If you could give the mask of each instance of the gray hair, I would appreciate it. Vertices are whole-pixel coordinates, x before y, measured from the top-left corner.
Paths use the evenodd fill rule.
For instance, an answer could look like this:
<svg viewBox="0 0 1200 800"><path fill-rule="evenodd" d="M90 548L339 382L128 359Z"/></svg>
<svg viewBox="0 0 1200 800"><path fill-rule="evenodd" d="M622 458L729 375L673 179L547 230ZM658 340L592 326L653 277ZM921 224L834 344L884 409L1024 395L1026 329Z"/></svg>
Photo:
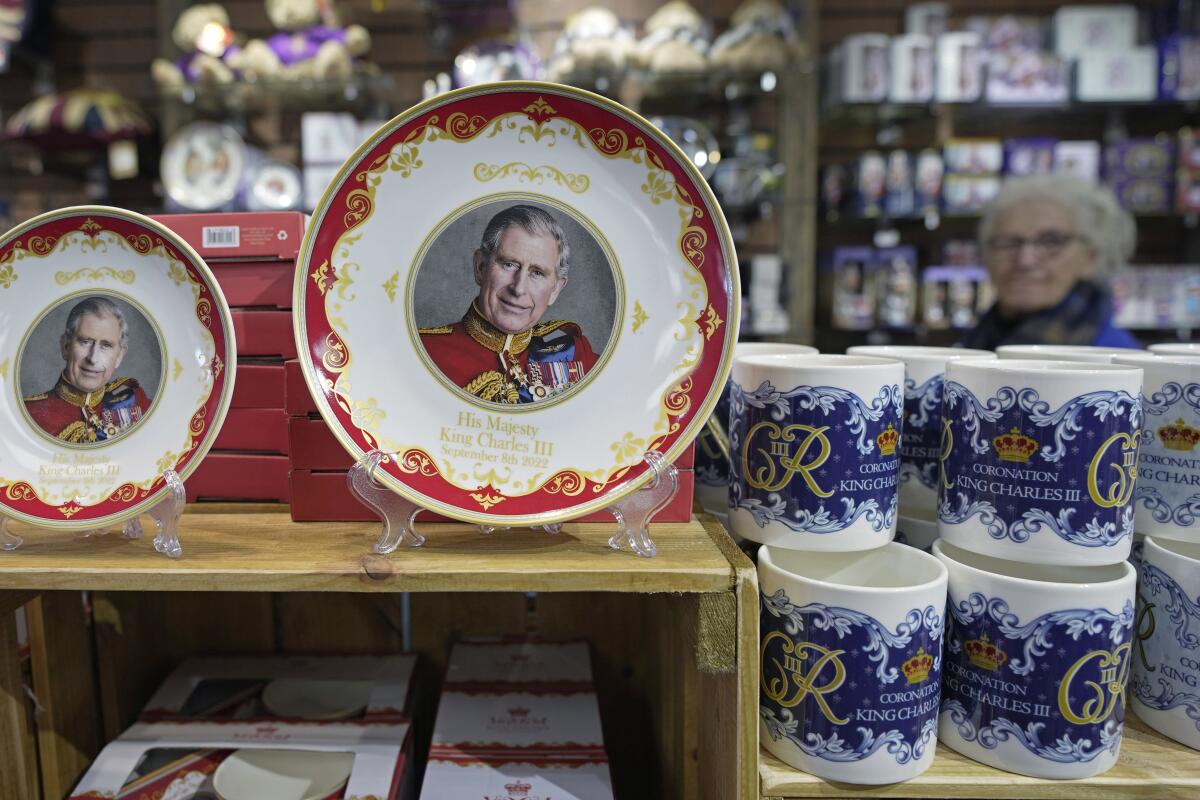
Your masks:
<svg viewBox="0 0 1200 800"><path fill-rule="evenodd" d="M490 220L483 233L478 251L485 259L490 259L498 247L500 239L504 232L511 227L518 226L531 235L548 235L553 237L558 247L559 256L556 266L556 277L566 279L569 268L570 247L560 224L549 212L531 205L515 205L499 212Z"/></svg>
<svg viewBox="0 0 1200 800"><path fill-rule="evenodd" d="M1107 277L1126 264L1136 247L1137 229L1133 216L1119 205L1111 189L1105 186L1092 184L1074 176L1040 174L1006 179L994 201L985 210L979 226L978 236L981 252L984 253L997 217L1001 212L1020 203L1038 200L1049 201L1065 209L1072 217L1074 225L1073 231L1095 255L1097 277Z"/></svg>
<svg viewBox="0 0 1200 800"><path fill-rule="evenodd" d="M123 313L119 306L107 297L99 296L92 296L84 299L75 305L69 313L62 339L65 344L73 340L77 332L83 316L89 314L96 316L110 316L116 319L120 328L120 343L122 347L127 346L128 326Z"/></svg>

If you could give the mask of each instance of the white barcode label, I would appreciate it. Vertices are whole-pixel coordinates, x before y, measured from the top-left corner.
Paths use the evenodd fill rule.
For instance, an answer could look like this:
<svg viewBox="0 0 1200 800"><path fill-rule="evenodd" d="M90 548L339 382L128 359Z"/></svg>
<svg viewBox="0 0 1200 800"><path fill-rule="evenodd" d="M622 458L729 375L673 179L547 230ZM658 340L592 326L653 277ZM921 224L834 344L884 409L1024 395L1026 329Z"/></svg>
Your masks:
<svg viewBox="0 0 1200 800"><path fill-rule="evenodd" d="M235 226L202 227L202 234L203 248L219 248L238 247L240 243L240 228Z"/></svg>

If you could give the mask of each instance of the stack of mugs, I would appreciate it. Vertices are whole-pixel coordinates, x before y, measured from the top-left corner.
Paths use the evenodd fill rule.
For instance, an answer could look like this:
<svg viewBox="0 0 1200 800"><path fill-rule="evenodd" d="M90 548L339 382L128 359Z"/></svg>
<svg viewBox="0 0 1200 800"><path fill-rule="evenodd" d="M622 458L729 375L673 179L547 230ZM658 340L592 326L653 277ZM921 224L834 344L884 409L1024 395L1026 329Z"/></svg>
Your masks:
<svg viewBox="0 0 1200 800"><path fill-rule="evenodd" d="M913 778L929 766L937 740L986 765L1041 778L1081 778L1101 773L1117 762L1128 696L1148 724L1191 747L1200 747L1200 527L1200 459L1187 454L1200 442L1200 358L1118 352L1021 350L1001 353L931 348L855 348L846 356L735 354L728 421L730 466L729 524L737 535L760 543L761 635L760 731L765 748L790 765L830 780L877 784ZM1136 526L1146 538L1140 594L1129 561ZM893 542L898 526L912 548Z"/></svg>

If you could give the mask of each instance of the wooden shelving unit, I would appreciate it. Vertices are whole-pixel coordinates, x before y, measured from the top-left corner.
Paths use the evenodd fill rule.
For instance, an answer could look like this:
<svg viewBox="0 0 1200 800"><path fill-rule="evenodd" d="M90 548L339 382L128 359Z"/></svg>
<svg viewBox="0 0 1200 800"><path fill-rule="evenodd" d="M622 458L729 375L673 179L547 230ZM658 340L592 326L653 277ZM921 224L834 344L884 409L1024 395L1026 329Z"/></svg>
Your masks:
<svg viewBox="0 0 1200 800"><path fill-rule="evenodd" d="M284 507L196 507L189 508L180 525L184 557L173 561L154 552L149 538L130 541L115 534L84 539L67 534L18 529L26 544L0 556L0 786L0 798L63 798L101 746L126 727L167 672L184 657L202 653L383 653L410 647L423 657L422 700L416 714L431 720L438 700L436 687L450 642L466 636L537 635L550 640L587 639L592 649L604 728L618 797L754 798L758 792L757 675L758 590L754 567L712 517L651 527L660 555L649 560L607 548L613 524L567 525L558 536L522 528L485 536L467 525L424 525L427 545L382 557L370 553L377 527L358 523L292 523ZM36 725L30 725L11 628L12 610L23 605L29 620Z"/></svg>
<svg viewBox="0 0 1200 800"><path fill-rule="evenodd" d="M1153 798L1157 800L1185 800L1200 796L1200 754L1154 732L1135 717L1128 715L1118 764L1103 775L1088 779L1065 781L1041 780L1005 772L977 763L940 744L932 767L924 774L908 782L874 787L863 787L832 783L791 768L764 750L760 755L761 800L790 800L794 798L964 798L1064 800L1069 797L1090 800L1127 800L1131 798Z"/></svg>

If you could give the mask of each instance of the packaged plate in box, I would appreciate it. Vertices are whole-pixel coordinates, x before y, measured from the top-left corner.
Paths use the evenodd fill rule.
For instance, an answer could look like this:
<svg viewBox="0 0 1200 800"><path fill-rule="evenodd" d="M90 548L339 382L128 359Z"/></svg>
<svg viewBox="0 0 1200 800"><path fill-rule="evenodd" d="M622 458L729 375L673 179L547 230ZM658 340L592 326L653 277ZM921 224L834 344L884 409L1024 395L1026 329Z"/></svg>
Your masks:
<svg viewBox="0 0 1200 800"><path fill-rule="evenodd" d="M614 800L608 761L600 755L574 756L570 754L487 756L450 748L433 748L424 775L421 796L422 800L445 800L449 798L493 798L497 800Z"/></svg>
<svg viewBox="0 0 1200 800"><path fill-rule="evenodd" d="M271 409L231 408L214 444L215 450L257 451L284 454L289 453L288 419L285 411L281 408Z"/></svg>
<svg viewBox="0 0 1200 800"><path fill-rule="evenodd" d="M281 720L406 720L416 655L403 654L386 656L276 656L194 657L180 664L158 688L138 717L143 721L196 719Z"/></svg>
<svg viewBox="0 0 1200 800"><path fill-rule="evenodd" d="M1076 59L1076 72L1075 95L1077 100L1085 102L1148 102L1156 99L1158 92L1158 76L1159 60L1157 48L1151 46L1131 47L1121 50L1093 51L1082 54Z"/></svg>
<svg viewBox="0 0 1200 800"><path fill-rule="evenodd" d="M980 33L968 31L957 31L944 34L937 39L936 98L941 103L971 103L979 100L983 91L983 77L985 57Z"/></svg>
<svg viewBox="0 0 1200 800"><path fill-rule="evenodd" d="M241 453L211 452L185 485L188 501L193 502L200 499L213 500L247 500L285 503L289 501L291 493L288 479L289 465L287 456Z"/></svg>
<svg viewBox="0 0 1200 800"><path fill-rule="evenodd" d="M1004 140L1005 174L1015 176L1024 176L1036 174L1048 174L1054 171L1055 149L1058 141L1048 138L1021 138Z"/></svg>
<svg viewBox="0 0 1200 800"><path fill-rule="evenodd" d="M992 175L997 174L1002 170L1004 154L1002 141L998 138L978 137L959 137L946 140L943 150L945 171L947 175Z"/></svg>
<svg viewBox="0 0 1200 800"><path fill-rule="evenodd" d="M545 642L526 640L471 640L456 642L449 657L444 682L446 687L460 686L506 684L570 685L583 686L591 684L593 680L590 651L586 642Z"/></svg>
<svg viewBox="0 0 1200 800"><path fill-rule="evenodd" d="M1091 183L1096 183L1100 180L1101 147L1099 141L1059 141L1054 146L1054 173L1076 177Z"/></svg>
<svg viewBox="0 0 1200 800"><path fill-rule="evenodd" d="M839 45L841 66L840 73L840 96L845 103L878 103L887 99L889 87L889 37L883 34L866 33L849 36Z"/></svg>
<svg viewBox="0 0 1200 800"><path fill-rule="evenodd" d="M1033 50L1010 50L991 54L988 63L985 93L987 102L997 104L1065 104L1070 98L1069 68L1067 63L1051 53Z"/></svg>
<svg viewBox="0 0 1200 800"><path fill-rule="evenodd" d="M208 261L219 260L235 261L266 260L295 261L304 234L307 217L298 211L260 211L254 212L161 215L154 218L180 235Z"/></svg>
<svg viewBox="0 0 1200 800"><path fill-rule="evenodd" d="M890 86L888 97L891 102L906 103L926 103L932 100L934 95L934 39L927 35L911 33L893 37L890 42Z"/></svg>
<svg viewBox="0 0 1200 800"><path fill-rule="evenodd" d="M1137 42L1138 26L1138 10L1135 5L1063 5L1055 11L1053 22L1055 51L1058 56L1067 59L1082 58L1098 51L1116 51L1132 49Z"/></svg>
<svg viewBox="0 0 1200 800"><path fill-rule="evenodd" d="M285 408L285 367L283 363L270 363L266 361L240 360L238 368L237 384L233 393L231 407L236 408Z"/></svg>
<svg viewBox="0 0 1200 800"><path fill-rule="evenodd" d="M1159 97L1166 100L1187 101L1200 99L1200 36L1181 34L1173 34L1159 43L1160 56Z"/></svg>

